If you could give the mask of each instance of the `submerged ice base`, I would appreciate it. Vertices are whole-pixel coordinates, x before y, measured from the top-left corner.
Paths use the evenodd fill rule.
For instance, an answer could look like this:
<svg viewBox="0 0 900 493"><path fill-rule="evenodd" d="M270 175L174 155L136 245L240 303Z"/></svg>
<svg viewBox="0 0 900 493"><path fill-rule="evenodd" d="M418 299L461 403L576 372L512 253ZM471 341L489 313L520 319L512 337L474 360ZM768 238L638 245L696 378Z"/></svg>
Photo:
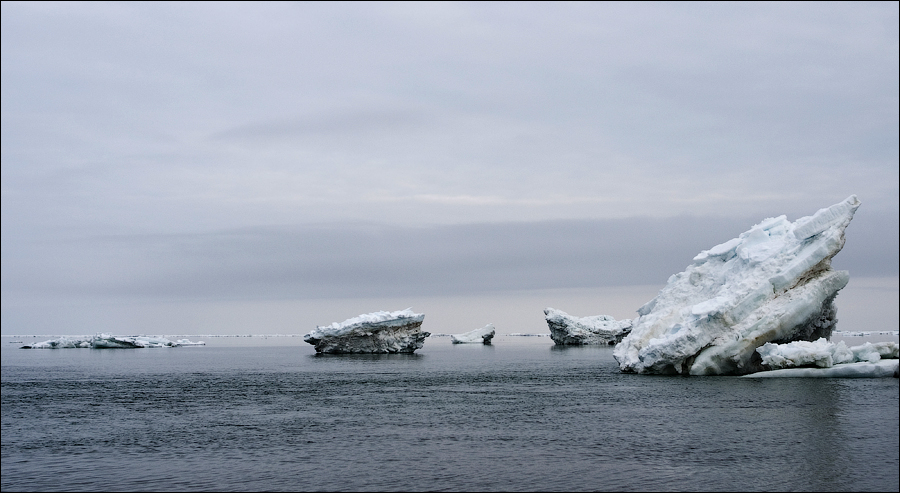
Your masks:
<svg viewBox="0 0 900 493"><path fill-rule="evenodd" d="M381 311L357 316L340 323L334 323L328 326L320 326L304 336L304 341L315 346L316 352L336 354L347 353L411 353L423 347L425 339L431 334L420 329L425 314L415 314L409 309L392 312Z"/></svg>
<svg viewBox="0 0 900 493"><path fill-rule="evenodd" d="M757 348L769 342L813 341L822 337L829 338L837 322L834 301L837 294L849 281L849 272L831 270L831 258L841 250L845 241L844 232L860 204L855 195L792 223L783 216L766 219L738 237L699 253L684 272L673 275L655 298L640 308L631 331L613 351L622 371L638 373L710 375L742 375L764 370Z"/></svg>

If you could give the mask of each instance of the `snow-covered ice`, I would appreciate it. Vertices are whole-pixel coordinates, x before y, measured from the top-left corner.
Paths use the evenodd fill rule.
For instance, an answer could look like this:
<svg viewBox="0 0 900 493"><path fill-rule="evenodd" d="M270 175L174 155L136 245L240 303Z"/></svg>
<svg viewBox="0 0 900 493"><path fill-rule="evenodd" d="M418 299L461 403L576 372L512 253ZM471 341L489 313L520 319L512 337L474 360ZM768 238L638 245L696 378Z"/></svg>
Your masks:
<svg viewBox="0 0 900 493"><path fill-rule="evenodd" d="M844 233L860 203L854 194L839 203L791 223L783 216L766 219L739 236L698 254L684 272L673 275L655 298L639 309L631 331L613 351L622 371L641 373L709 375L742 375L764 370L757 348L769 342L813 341L830 337L837 321L834 298L849 281L849 272L831 269L831 258L841 250L845 241Z"/></svg>
<svg viewBox="0 0 900 493"><path fill-rule="evenodd" d="M633 321L629 320L616 321L613 317L606 315L600 315L584 317L573 317L562 311L549 307L544 310L546 321L550 330L551 337L556 345L614 345L621 341L631 330Z"/></svg>
<svg viewBox="0 0 900 493"><path fill-rule="evenodd" d="M898 349L900 345L895 342L880 342L872 343L868 342L862 345L849 347L842 341L835 343L822 338L815 341L796 341L784 344L767 343L756 349L762 359L761 363L768 369L782 369L795 367L812 366L826 368L842 364L863 362L876 363L883 359L898 359Z"/></svg>
<svg viewBox="0 0 900 493"><path fill-rule="evenodd" d="M187 339L181 339L174 342L162 336L116 336L104 333L91 336L63 336L38 343L22 346L23 349L53 349L76 348L111 349L158 348L167 347L192 346L205 345L205 342L193 342Z"/></svg>
<svg viewBox="0 0 900 493"><path fill-rule="evenodd" d="M490 323L485 326L485 327L461 334L451 335L451 340L453 344L474 343L491 344L491 341L495 334L495 327Z"/></svg>
<svg viewBox="0 0 900 493"><path fill-rule="evenodd" d="M417 314L409 309L391 312L381 311L360 315L340 323L333 323L327 326L320 326L304 336L304 341L315 346L316 351L320 353L411 353L423 346L430 333L420 329L425 314Z"/></svg>

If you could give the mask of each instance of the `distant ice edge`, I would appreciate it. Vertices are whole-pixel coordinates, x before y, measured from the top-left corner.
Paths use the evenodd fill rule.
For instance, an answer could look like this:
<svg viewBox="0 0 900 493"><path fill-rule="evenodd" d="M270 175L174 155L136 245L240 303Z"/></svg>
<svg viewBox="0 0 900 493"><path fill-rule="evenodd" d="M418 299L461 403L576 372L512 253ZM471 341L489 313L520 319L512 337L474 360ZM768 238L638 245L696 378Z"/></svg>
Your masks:
<svg viewBox="0 0 900 493"><path fill-rule="evenodd" d="M92 336L62 336L56 339L21 346L21 349L57 349L80 348L103 349L129 349L175 347L190 346L204 346L204 341L194 342L187 339L181 339L173 341L161 336L118 336L102 333Z"/></svg>

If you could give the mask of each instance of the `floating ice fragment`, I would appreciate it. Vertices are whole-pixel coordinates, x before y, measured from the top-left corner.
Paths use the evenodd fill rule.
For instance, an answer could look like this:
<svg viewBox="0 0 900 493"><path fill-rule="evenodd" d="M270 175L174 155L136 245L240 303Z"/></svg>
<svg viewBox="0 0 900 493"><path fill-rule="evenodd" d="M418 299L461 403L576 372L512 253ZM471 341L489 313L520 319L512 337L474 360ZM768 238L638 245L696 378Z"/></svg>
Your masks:
<svg viewBox="0 0 900 493"><path fill-rule="evenodd" d="M546 321L550 330L551 337L556 345L613 345L621 341L631 329L632 321L628 320L616 321L613 317L606 315L601 315L585 317L573 317L562 311L549 307L544 310Z"/></svg>
<svg viewBox="0 0 900 493"><path fill-rule="evenodd" d="M461 334L451 335L451 340L453 344L474 343L491 344L491 341L495 334L495 327L489 323L485 327Z"/></svg>
<svg viewBox="0 0 900 493"><path fill-rule="evenodd" d="M423 346L425 338L430 337L430 332L422 331L420 327L424 319L424 314L416 314L410 309L391 312L381 311L360 315L340 323L333 323L327 326L320 326L304 336L304 341L315 346L317 353L411 353Z"/></svg>

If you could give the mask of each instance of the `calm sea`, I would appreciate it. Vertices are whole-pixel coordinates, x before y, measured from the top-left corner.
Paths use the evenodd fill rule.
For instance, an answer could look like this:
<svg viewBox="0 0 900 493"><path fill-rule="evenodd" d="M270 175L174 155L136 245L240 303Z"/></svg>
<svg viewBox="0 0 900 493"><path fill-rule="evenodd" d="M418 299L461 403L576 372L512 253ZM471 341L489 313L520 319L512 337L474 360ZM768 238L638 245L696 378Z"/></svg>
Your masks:
<svg viewBox="0 0 900 493"><path fill-rule="evenodd" d="M549 337L496 336L493 345L452 345L448 337L431 337L416 354L319 356L298 337L211 338L204 347L127 350L24 350L2 338L2 491L11 491L576 491L593 490L665 491L704 490L753 491L898 491L898 379L745 379L725 377L657 377L620 374L609 347L554 347Z"/></svg>

